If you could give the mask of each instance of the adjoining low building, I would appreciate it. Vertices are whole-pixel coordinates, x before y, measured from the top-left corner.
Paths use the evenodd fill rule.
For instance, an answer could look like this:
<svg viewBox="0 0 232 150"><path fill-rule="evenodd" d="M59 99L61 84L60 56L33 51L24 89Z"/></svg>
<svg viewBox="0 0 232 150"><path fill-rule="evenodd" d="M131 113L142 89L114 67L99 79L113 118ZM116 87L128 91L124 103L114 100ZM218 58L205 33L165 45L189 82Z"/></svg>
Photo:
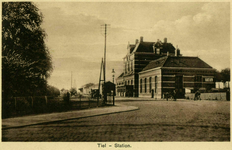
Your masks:
<svg viewBox="0 0 232 150"><path fill-rule="evenodd" d="M199 58L197 57L185 57L181 56L181 57L166 56L150 62L139 74L140 87L139 88L139 97L146 97L163 98L165 93L171 93L175 90L177 94L177 98L184 98L186 90L190 90L192 92L202 89L210 90L211 88L215 88L214 76L215 74L215 69L214 69Z"/></svg>
<svg viewBox="0 0 232 150"><path fill-rule="evenodd" d="M157 42L144 42L142 36L139 43L137 39L134 45L128 44L126 57L124 57L124 70L122 74L116 79L117 92L117 96L134 97L144 97L163 98L163 95L168 92L173 92L174 89L177 93L177 97L183 97L186 90L193 92L201 88L205 88L207 89L215 87L214 77L215 75L215 70L210 66L199 58L197 57L185 57L180 54L180 50L176 48L170 43L167 42L167 38L164 39L164 42L157 40Z"/></svg>

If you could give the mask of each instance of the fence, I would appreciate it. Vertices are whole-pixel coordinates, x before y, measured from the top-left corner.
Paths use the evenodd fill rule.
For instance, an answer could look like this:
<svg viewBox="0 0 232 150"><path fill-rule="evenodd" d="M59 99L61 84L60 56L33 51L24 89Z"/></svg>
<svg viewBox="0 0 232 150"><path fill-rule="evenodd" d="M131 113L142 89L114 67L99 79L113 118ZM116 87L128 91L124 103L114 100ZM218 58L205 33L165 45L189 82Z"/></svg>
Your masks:
<svg viewBox="0 0 232 150"><path fill-rule="evenodd" d="M70 102L68 103L71 103L72 107L76 109L84 109L97 107L101 107L103 103L103 99L99 98L99 100L96 98L91 98L91 95L78 95L80 96L72 97L70 98Z"/></svg>
<svg viewBox="0 0 232 150"><path fill-rule="evenodd" d="M77 110L93 108L97 107L101 107L102 105L103 100L101 99L97 100L97 98L93 98L92 99L90 95L83 95L85 96L80 96L70 97L68 101L66 97L59 97L39 96L18 97L13 97L6 100L3 100L2 108L2 118L14 117L19 116L33 114L47 113L56 112L60 112L72 110Z"/></svg>
<svg viewBox="0 0 232 150"><path fill-rule="evenodd" d="M217 93L201 93L200 98L203 100L222 100L227 101L225 100L230 100L229 97L228 93L224 92L219 92ZM185 94L185 96L187 99L194 100L195 94L196 93L187 93L189 94Z"/></svg>

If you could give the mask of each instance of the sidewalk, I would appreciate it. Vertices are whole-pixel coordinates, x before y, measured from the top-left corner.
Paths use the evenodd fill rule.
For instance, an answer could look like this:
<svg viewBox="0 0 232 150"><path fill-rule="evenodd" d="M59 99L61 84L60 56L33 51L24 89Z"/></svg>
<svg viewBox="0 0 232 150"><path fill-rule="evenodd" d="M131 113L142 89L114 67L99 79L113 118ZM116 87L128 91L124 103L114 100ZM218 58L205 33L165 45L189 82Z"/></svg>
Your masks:
<svg viewBox="0 0 232 150"><path fill-rule="evenodd" d="M57 113L46 114L38 115L26 116L22 117L18 117L12 118L2 119L2 130L12 128L23 127L33 125L43 124L48 123L61 121L74 119L78 119L88 117L103 115L108 114L123 112L135 110L137 110L140 108L133 106L120 105L116 105L114 106L106 107L102 107L90 109L73 111Z"/></svg>
<svg viewBox="0 0 232 150"><path fill-rule="evenodd" d="M116 103L118 101L166 101L166 97L165 99L157 99L149 97L122 97L116 96L115 99ZM169 100L171 100L170 97Z"/></svg>

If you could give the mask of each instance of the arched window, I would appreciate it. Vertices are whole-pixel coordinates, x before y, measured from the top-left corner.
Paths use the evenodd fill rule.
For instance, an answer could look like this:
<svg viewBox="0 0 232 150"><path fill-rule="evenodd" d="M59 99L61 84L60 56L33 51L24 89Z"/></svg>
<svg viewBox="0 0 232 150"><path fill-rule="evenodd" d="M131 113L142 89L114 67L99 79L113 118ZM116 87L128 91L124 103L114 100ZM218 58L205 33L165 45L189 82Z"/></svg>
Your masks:
<svg viewBox="0 0 232 150"><path fill-rule="evenodd" d="M131 85L133 85L133 80L131 80Z"/></svg>
<svg viewBox="0 0 232 150"><path fill-rule="evenodd" d="M133 71L133 61L131 61L131 71Z"/></svg>
<svg viewBox="0 0 232 150"><path fill-rule="evenodd" d="M157 93L157 76L155 76L155 93Z"/></svg>
<svg viewBox="0 0 232 150"><path fill-rule="evenodd" d="M140 79L140 93L142 93L142 79Z"/></svg>
<svg viewBox="0 0 232 150"><path fill-rule="evenodd" d="M151 94L152 86L152 81L151 83L152 78L150 76L149 81L149 91Z"/></svg>
<svg viewBox="0 0 232 150"><path fill-rule="evenodd" d="M127 73L127 66L125 62L125 73Z"/></svg>
<svg viewBox="0 0 232 150"><path fill-rule="evenodd" d="M147 82L147 80L146 77L144 82L145 86L145 94L147 91L147 84L146 86Z"/></svg>

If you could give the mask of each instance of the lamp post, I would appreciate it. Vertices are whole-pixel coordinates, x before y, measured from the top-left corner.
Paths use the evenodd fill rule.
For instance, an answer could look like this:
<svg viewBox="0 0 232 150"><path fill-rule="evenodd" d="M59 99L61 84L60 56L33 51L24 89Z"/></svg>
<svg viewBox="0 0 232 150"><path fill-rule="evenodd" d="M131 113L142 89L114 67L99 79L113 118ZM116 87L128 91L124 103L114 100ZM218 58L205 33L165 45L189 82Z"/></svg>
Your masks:
<svg viewBox="0 0 232 150"><path fill-rule="evenodd" d="M113 105L115 105L115 97L114 99L115 93L115 83L114 85L113 98ZM112 74L113 82L114 84L114 77L115 73L114 69L112 69Z"/></svg>
<svg viewBox="0 0 232 150"><path fill-rule="evenodd" d="M112 69L112 74L113 82L114 84L114 77L115 73L114 69Z"/></svg>

